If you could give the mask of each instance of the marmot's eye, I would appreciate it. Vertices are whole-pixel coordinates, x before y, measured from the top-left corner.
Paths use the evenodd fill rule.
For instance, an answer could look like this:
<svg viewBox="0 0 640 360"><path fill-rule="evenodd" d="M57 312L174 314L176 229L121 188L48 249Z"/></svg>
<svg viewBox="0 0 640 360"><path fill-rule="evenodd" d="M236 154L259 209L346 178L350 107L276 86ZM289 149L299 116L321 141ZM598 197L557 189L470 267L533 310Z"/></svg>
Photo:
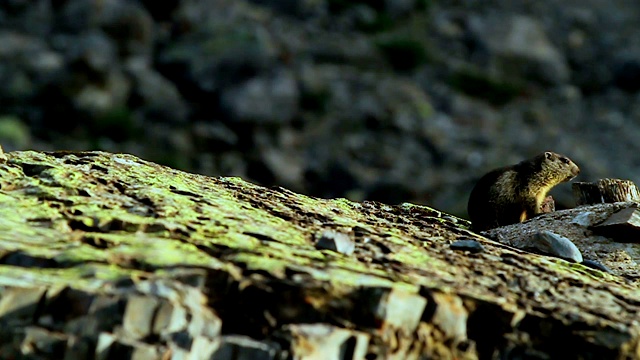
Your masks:
<svg viewBox="0 0 640 360"><path fill-rule="evenodd" d="M571 163L570 162L570 160L568 159L569 158L563 157L559 159L564 163L567 164Z"/></svg>

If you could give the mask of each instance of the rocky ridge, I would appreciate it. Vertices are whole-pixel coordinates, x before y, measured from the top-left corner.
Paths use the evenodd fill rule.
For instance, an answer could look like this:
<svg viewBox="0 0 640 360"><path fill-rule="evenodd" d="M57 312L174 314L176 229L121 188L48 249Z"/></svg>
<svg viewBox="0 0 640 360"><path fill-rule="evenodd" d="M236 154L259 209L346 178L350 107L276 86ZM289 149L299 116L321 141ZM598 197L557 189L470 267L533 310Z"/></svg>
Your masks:
<svg viewBox="0 0 640 360"><path fill-rule="evenodd" d="M236 178L213 178L181 172L128 155L99 152L28 152L7 152L0 164L0 358L67 359L94 357L101 359L162 359L321 358L352 359L391 358L631 358L638 357L640 294L636 285L621 277L555 258L531 254L468 232L466 221L430 208L413 205L392 206L374 202L355 203L345 199L320 199L300 195L283 188L264 188ZM351 243L350 247L330 245Z"/></svg>

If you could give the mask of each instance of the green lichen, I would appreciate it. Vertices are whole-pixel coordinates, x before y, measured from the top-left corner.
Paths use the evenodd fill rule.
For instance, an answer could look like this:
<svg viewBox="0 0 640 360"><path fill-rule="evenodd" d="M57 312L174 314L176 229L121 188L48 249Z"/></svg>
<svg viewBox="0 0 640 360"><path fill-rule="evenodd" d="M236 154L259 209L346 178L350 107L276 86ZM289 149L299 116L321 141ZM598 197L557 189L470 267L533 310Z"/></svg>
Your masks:
<svg viewBox="0 0 640 360"><path fill-rule="evenodd" d="M523 272L512 263L534 269L536 281L542 278L577 279L586 286L607 283L626 296L640 297L640 290L631 288L618 278L580 265L540 256L511 256L507 262L500 256L510 250L487 243L485 253L472 255L450 250L449 241L468 234L466 221L429 207L411 204L392 206L373 202L357 203L344 199L320 199L292 193L283 189L267 189L236 178L213 178L185 173L122 154L14 152L8 154L9 162L0 165L0 260L0 286L68 286L95 291L108 288L115 281L153 274L166 274L172 269L192 268L205 269L207 274L224 273L235 282L271 281L302 282L311 289L337 289L346 293L364 288L397 288L414 292L431 290L465 294L466 299L495 303L510 309L518 309L526 299L516 291L505 292L500 276L511 277L510 272ZM351 255L316 248L317 236L327 230L345 233L357 246Z"/></svg>

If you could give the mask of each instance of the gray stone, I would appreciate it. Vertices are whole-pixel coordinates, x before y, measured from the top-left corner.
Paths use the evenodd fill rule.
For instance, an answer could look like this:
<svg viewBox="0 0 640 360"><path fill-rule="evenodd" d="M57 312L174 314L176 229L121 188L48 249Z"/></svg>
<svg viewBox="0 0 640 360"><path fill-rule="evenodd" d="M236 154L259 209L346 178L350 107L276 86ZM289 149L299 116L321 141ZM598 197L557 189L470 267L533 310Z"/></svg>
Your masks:
<svg viewBox="0 0 640 360"><path fill-rule="evenodd" d="M260 123L273 123L278 124L289 123L297 114L299 110L299 92L297 82L292 72L285 70L278 70L273 74L262 77L257 77L223 91L222 106L226 108L235 120Z"/></svg>
<svg viewBox="0 0 640 360"><path fill-rule="evenodd" d="M575 224L583 227L587 227L591 225L592 225L593 219L595 213L594 213L590 211L586 211L588 212L583 212L574 217L571 221L572 224Z"/></svg>
<svg viewBox="0 0 640 360"><path fill-rule="evenodd" d="M98 84L87 84L81 88L73 96L72 101L77 110L95 117L101 117L116 109L125 107L131 88L131 81L120 70L112 70L105 75L104 83Z"/></svg>
<svg viewBox="0 0 640 360"><path fill-rule="evenodd" d="M464 251L468 251L471 253L479 253L484 251L484 246L476 240L456 240L449 246L453 250Z"/></svg>
<svg viewBox="0 0 640 360"><path fill-rule="evenodd" d="M153 45L154 35L152 18L142 6L135 2L120 0L72 0L65 3L61 13L62 24L69 32L80 33L89 29L101 29L117 42L120 52L125 55L136 54L150 54Z"/></svg>
<svg viewBox="0 0 640 360"><path fill-rule="evenodd" d="M0 27L5 28L17 29L19 31L43 37L49 34L54 23L55 15L52 6L52 2L48 0L35 0L33 1L3 1L1 6L5 10L9 10L8 14L4 14L0 11Z"/></svg>
<svg viewBox="0 0 640 360"><path fill-rule="evenodd" d="M153 69L148 67L147 62L137 61L130 61L127 65L127 71L133 78L133 87L132 92L134 96L138 97L141 102L140 107L145 117L159 121L170 123L177 123L182 124L187 120L188 110L186 105L182 97L175 84L164 77Z"/></svg>
<svg viewBox="0 0 640 360"><path fill-rule="evenodd" d="M579 249L567 238L556 234L550 231L545 230L534 234L531 241L527 245L536 249L544 253L570 261L579 263L583 261L582 255Z"/></svg>
<svg viewBox="0 0 640 360"><path fill-rule="evenodd" d="M581 264L586 266L592 268L611 274L612 272L608 267L597 261L593 260L582 260Z"/></svg>
<svg viewBox="0 0 640 360"><path fill-rule="evenodd" d="M497 67L507 75L524 75L524 77L534 79L538 78L545 82L553 84L564 83L569 77L569 70L566 60L563 55L549 40L542 26L536 19L522 15L503 16L490 16L474 22L476 33L489 47L493 51L497 61Z"/></svg>
<svg viewBox="0 0 640 360"><path fill-rule="evenodd" d="M99 74L105 74L109 72L117 62L118 56L118 51L114 42L104 33L100 31L94 30L75 37L67 37L65 42L68 48L66 50L66 60L77 67L85 66L88 70L93 71Z"/></svg>

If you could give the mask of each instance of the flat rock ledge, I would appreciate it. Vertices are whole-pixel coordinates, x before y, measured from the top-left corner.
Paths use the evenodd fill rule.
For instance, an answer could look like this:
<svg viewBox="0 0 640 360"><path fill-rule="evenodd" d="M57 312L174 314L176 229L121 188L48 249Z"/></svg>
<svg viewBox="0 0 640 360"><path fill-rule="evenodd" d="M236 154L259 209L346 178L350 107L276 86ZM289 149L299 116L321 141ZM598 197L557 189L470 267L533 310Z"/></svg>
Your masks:
<svg viewBox="0 0 640 360"><path fill-rule="evenodd" d="M636 358L640 356L639 331L640 291L631 280L556 258L528 253L469 232L467 222L430 208L407 204L392 206L372 202L356 203L343 199L324 200L300 195L281 188L263 188L236 178L213 178L185 173L127 155L98 152L10 152L0 162L0 359L465 359ZM318 245L320 238L332 245Z"/></svg>

